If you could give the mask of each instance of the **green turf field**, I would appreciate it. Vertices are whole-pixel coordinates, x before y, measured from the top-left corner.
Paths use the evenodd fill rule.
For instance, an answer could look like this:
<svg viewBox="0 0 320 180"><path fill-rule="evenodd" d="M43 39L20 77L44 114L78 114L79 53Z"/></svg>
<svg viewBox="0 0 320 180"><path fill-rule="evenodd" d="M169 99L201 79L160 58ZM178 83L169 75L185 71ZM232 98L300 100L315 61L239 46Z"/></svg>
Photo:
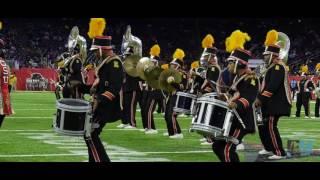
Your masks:
<svg viewBox="0 0 320 180"><path fill-rule="evenodd" d="M85 144L82 138L61 136L55 133L51 127L55 110L55 97L53 93L33 92L17 92L12 94L12 102L15 112L15 116L7 117L0 131L0 162L83 162L87 161L87 152ZM185 162L217 162L218 160L211 150L211 146L200 145L200 135L188 132L191 120L191 118L178 118L181 128L183 129L184 139L170 139L162 135L166 130L164 118L162 114L155 114L155 122L159 133L154 135L146 135L138 130L130 130L120 129L116 127L120 121L107 125L102 134L102 139L106 144L107 151L112 161L122 161L126 162L135 161L162 161ZM315 139L314 149L320 149L320 119L289 118L287 117L281 120L279 125L285 147L288 139ZM310 157L282 160L291 162L312 161L320 161L320 156L308 156ZM252 144L261 144L257 134L251 135L245 137L245 143ZM247 161L248 152L238 152L242 161ZM138 128L141 128L141 123L140 112L137 112L137 120ZM311 103L311 111L313 116L314 107L314 103ZM291 112L295 112L295 107L293 107Z"/></svg>

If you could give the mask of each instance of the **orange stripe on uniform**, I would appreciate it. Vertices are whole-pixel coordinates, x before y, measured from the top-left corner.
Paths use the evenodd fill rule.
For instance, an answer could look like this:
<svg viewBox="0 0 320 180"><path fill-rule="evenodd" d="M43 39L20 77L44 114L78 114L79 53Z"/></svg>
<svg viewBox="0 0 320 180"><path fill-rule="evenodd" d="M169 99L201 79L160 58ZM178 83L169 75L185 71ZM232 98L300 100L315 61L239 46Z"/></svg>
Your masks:
<svg viewBox="0 0 320 180"><path fill-rule="evenodd" d="M249 102L244 98L239 98L241 99L237 99L244 105L245 108L249 107Z"/></svg>
<svg viewBox="0 0 320 180"><path fill-rule="evenodd" d="M115 97L111 92L107 91L103 93L106 94L107 94L114 98Z"/></svg>
<svg viewBox="0 0 320 180"><path fill-rule="evenodd" d="M102 94L102 95L110 99L110 100L114 99L115 96L111 93L111 92L107 91Z"/></svg>
<svg viewBox="0 0 320 180"><path fill-rule="evenodd" d="M266 91L265 90L262 94L263 96L270 97L274 94L273 93Z"/></svg>

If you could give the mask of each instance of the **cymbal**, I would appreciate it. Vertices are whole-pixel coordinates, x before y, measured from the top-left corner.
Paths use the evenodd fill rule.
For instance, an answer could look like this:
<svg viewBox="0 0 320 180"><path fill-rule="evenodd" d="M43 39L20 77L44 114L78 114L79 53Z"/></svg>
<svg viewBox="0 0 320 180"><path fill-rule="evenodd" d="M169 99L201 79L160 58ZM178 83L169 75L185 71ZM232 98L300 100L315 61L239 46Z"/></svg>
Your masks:
<svg viewBox="0 0 320 180"><path fill-rule="evenodd" d="M157 66L153 66L148 68L144 71L144 73L146 77L147 84L151 87L156 89L160 89L160 85L159 78L160 75L163 70L159 67Z"/></svg>
<svg viewBox="0 0 320 180"><path fill-rule="evenodd" d="M181 83L182 79L182 75L177 70L169 68L170 69L163 70L160 75L159 77L159 81L160 87L161 89L170 93L176 90L171 84L174 83ZM173 82L171 83L168 82L168 78L170 77L173 78Z"/></svg>
<svg viewBox="0 0 320 180"><path fill-rule="evenodd" d="M137 72L138 75L141 79L146 80L146 75L145 77L144 71L148 68L155 66L155 64L149 59L151 58L145 57L144 57L140 59L138 63L136 68Z"/></svg>
<svg viewBox="0 0 320 180"><path fill-rule="evenodd" d="M141 57L138 55L131 55L127 57L124 60L123 66L127 74L133 77L137 77L139 76L136 68L139 61Z"/></svg>

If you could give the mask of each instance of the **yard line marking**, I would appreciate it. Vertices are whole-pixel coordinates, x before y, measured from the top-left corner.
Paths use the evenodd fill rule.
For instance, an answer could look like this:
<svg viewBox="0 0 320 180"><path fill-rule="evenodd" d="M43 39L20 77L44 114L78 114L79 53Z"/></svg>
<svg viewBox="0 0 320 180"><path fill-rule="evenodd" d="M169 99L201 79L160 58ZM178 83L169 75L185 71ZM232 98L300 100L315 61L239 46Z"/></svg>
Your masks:
<svg viewBox="0 0 320 180"><path fill-rule="evenodd" d="M21 117L17 116L19 117L11 116L5 118L9 118L12 119L10 118L23 119L41 119L41 118L45 119L50 118L54 118L54 114L51 115L53 116L27 116ZM308 121L313 121L320 122L320 119L319 118L314 119L301 117L299 118L295 118L284 117L280 118L280 120L291 121L297 120L301 121L299 120ZM190 120L190 124L191 123L192 117L178 117L178 119L189 120ZM154 117L155 120L159 119L164 120L164 117ZM136 117L136 119L143 119L140 117ZM48 110L52 110L50 109L45 109Z"/></svg>
<svg viewBox="0 0 320 180"><path fill-rule="evenodd" d="M144 152L142 153L151 154L178 154L193 153L213 153L213 151L207 151L209 150L205 151L204 150L202 151L172 151L158 152Z"/></svg>
<svg viewBox="0 0 320 180"><path fill-rule="evenodd" d="M0 132L35 132L35 133L32 134L40 134L36 132L53 132L55 131L52 129L43 130L31 129L27 129L25 130L21 129L15 130L11 130L1 129ZM280 127L281 132L282 131L286 131L293 132L293 131L298 132L320 132L320 129L307 129L303 130L287 128L283 127L284 128ZM114 128L110 128L112 129L104 129L107 130L102 132L102 133L106 133L108 131L129 131L136 130L134 131L141 130L143 129L124 129L118 128L120 129ZM163 131L167 131L167 129L161 128L156 130ZM187 131L190 129L188 128L183 128L180 130ZM57 138L63 136L57 134ZM29 135L32 133L27 133L24 135ZM82 139L82 137L79 137L79 139ZM143 133L142 131L141 133ZM24 133L20 133L22 134Z"/></svg>
<svg viewBox="0 0 320 180"><path fill-rule="evenodd" d="M68 153L62 154L10 154L4 155L6 154L1 154L0 157L48 157L57 156L55 157L62 156L87 156L87 151L72 151L72 153L66 154ZM195 153L212 153L212 151L171 151L173 152L168 151L166 152L142 152L140 153L151 154L178 154ZM123 155L129 152L120 153L114 152L110 152L109 155ZM140 161L141 160L147 160L145 157L144 159L142 158L136 157L135 161L136 160ZM167 159L161 158L156 158L159 160L165 160ZM121 158L119 158L125 161L128 159L124 159L125 157ZM153 161L153 159L150 159L150 161ZM138 154L133 154L135 155L139 154L137 153Z"/></svg>
<svg viewBox="0 0 320 180"><path fill-rule="evenodd" d="M74 154L71 153L67 154L10 154L6 155L4 154L0 155L0 157L51 157L66 156L87 156L87 152L86 154Z"/></svg>
<svg viewBox="0 0 320 180"><path fill-rule="evenodd" d="M29 130L31 129L21 130L23 129L15 130L9 130L1 129L0 132L2 131L5 132L31 132L35 131L40 132L50 132L54 130L39 130L35 129Z"/></svg>
<svg viewBox="0 0 320 180"><path fill-rule="evenodd" d="M80 149L87 150L87 146L83 145L81 146L60 146L56 148L63 149Z"/></svg>
<svg viewBox="0 0 320 180"><path fill-rule="evenodd" d="M78 155L82 155L86 157L88 152L86 145L83 139L83 137L79 137L63 136L58 135L52 131L53 132L43 133L32 132L28 133L17 133L19 134L27 137L27 138L39 140L43 142L43 143L57 145L56 147L60 149L66 150L72 154ZM111 160L115 162L143 162L148 161L152 162L157 161L171 161L165 158L161 158L147 157L148 154L118 146L114 145L110 145L103 141L103 145L104 145ZM63 155L58 155L61 156Z"/></svg>
<svg viewBox="0 0 320 180"><path fill-rule="evenodd" d="M7 117L5 118L12 119L52 119L53 117L54 116L48 117L17 117L11 116L13 117Z"/></svg>
<svg viewBox="0 0 320 180"><path fill-rule="evenodd" d="M19 109L15 108L14 109L15 111L19 111L26 110L26 111L29 110L27 111L31 110L29 111L37 110L41 111L50 110L58 110L54 108L46 109L21 109L17 108Z"/></svg>

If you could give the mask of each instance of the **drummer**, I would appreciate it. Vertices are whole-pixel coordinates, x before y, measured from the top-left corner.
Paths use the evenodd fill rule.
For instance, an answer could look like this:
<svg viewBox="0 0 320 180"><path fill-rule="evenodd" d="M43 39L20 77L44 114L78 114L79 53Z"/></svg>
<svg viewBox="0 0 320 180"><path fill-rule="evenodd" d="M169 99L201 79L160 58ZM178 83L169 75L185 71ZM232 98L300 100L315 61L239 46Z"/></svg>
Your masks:
<svg viewBox="0 0 320 180"><path fill-rule="evenodd" d="M165 115L166 124L167 124L169 138L176 139L182 139L183 137L179 124L176 118L177 118L177 114L173 110L176 100L177 97L175 92L172 92L174 93L169 94L168 100L166 104ZM185 55L184 51L181 49L176 49L176 50L173 56L173 60L170 63L170 68L178 70L182 75L182 82L178 84L174 82L175 80L173 76L169 76L166 81L173 86L178 91L183 91L186 89L187 83L187 78L186 74L183 70L182 68L184 63L183 59Z"/></svg>
<svg viewBox="0 0 320 180"><path fill-rule="evenodd" d="M196 73L198 77L196 77L194 81L196 94L201 95L208 93L215 92L220 93L220 87L215 84L211 83L213 82L217 83L220 82L221 76L221 69L218 63L217 52L217 48L213 46L214 44L214 38L211 34L207 34L205 38L202 41L202 46L204 49L200 59L200 69L205 69L204 71ZM213 142L211 138L204 137L204 138L199 141L204 141L200 144L202 145L211 145Z"/></svg>
<svg viewBox="0 0 320 180"><path fill-rule="evenodd" d="M248 61L251 56L251 52L244 49L244 43L250 39L247 33L244 33L239 30L233 32L227 40L227 45L234 45L233 47L227 46L227 51L232 53L227 59L228 63L228 70L237 76L235 77L229 93L232 94L232 98L228 100L228 107L231 109L235 109L241 117L243 124L240 123L239 119L234 119L233 123L231 127L229 136L231 136L239 140L239 143L241 143L242 139L246 134L255 132L255 123L253 113L252 105L257 95L259 87L258 81L255 75L248 67ZM239 158L236 152L236 144L222 140L218 140L211 146L214 152L222 162L239 162ZM242 41L235 41L238 39L242 39Z"/></svg>
<svg viewBox="0 0 320 180"><path fill-rule="evenodd" d="M213 46L214 44L214 40L213 35L209 34L203 39L202 44L202 48L203 46L204 50L200 59L200 63L202 67L203 66L207 69L206 74L204 78L205 80L202 85L201 84L200 90L203 94L212 92L216 92L219 93L220 91L220 87L215 84L210 83L213 82L219 82L221 78L221 69L218 63L217 52L217 48Z"/></svg>

